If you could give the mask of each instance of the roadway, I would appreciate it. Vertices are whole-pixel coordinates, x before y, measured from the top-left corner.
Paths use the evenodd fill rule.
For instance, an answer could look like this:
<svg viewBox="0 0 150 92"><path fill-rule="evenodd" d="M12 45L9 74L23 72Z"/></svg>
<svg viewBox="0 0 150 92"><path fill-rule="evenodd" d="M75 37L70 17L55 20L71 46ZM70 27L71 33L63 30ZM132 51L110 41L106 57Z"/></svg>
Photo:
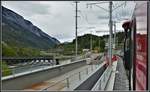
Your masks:
<svg viewBox="0 0 150 92"><path fill-rule="evenodd" d="M25 90L31 91L42 90L49 90L47 91L55 90L59 91L72 90L77 86L78 86L81 81L87 78L88 78L88 77L91 73L95 72L98 67L100 67L100 66L102 62L101 60L101 63L95 63L94 65L94 63L90 65L87 65L87 64L81 67L68 72L64 74L58 76L54 78L48 79L50 80L43 81L43 82L32 85L24 89ZM66 64L71 62L71 60L68 60L60 62L60 64ZM94 54L93 57L94 58L98 56L98 54Z"/></svg>
<svg viewBox="0 0 150 92"><path fill-rule="evenodd" d="M75 69L71 71L56 77L48 80L46 81L40 82L42 83L35 84L23 90L30 91L28 90L32 91L41 90L46 90L50 91L55 90L59 91L72 90L78 85L79 85L80 82L85 79L99 67L101 65L96 64L98 65L86 65L79 68Z"/></svg>
<svg viewBox="0 0 150 92"><path fill-rule="evenodd" d="M20 78L24 78L24 80L26 80L28 76L32 76L40 74L41 75L36 77L38 78L32 77L28 77L32 80L31 83L29 86L29 82L23 84L19 82L18 84L22 84L20 86L16 88L17 87L10 87L13 89L19 89L23 88L25 90L59 90L73 90L73 87L78 86L80 82L88 77L91 73L95 72L96 68L100 67L99 66L99 64L88 65L84 62L80 64L81 63L75 63L75 64L70 60L66 60L64 61L60 61L60 66L59 64L57 69L57 65L43 65L42 67L42 62L37 64L35 62L30 65L26 64L26 67L24 67L21 69L18 68L14 69L14 75L7 76L2 80L6 80L5 83L6 85L3 87L10 85L16 81L19 81ZM15 80L7 81L7 79L14 77L13 76L18 78L16 79L15 77ZM42 70L44 71L42 72L34 73L35 72L39 71L37 70L42 71ZM43 72L47 73L48 72L49 71L50 74L42 75L45 74ZM57 75L57 74L55 73L59 72L62 73ZM70 65L74 65L73 66L71 69ZM55 77L51 77L53 76L53 74L55 74ZM37 81L39 80L39 82L35 82L37 79ZM53 71L50 70L51 67ZM21 77L16 77L19 76L22 75ZM45 79L41 79L41 77L43 78ZM57 72L52 72L54 71L56 71ZM61 67L64 66L66 67ZM95 56L97 56L96 54ZM22 65L24 65L23 63ZM47 68L48 70L46 70ZM52 74L50 73L54 73ZM40 78L40 80L38 79ZM31 79L35 79L33 80ZM74 64L71 64L72 63ZM76 67L78 68L75 68ZM22 85L24 86L21 86Z"/></svg>
<svg viewBox="0 0 150 92"><path fill-rule="evenodd" d="M40 62L37 60L38 61L33 61L32 63L32 61L28 63L25 63L27 62L17 64L14 66L10 66L10 68L12 71L12 75L23 73L33 71L38 69L42 69L46 68L53 67L55 66L55 62L51 61L52 62ZM67 64L73 62L72 59L67 59L69 60L65 60L59 61L60 65ZM94 58L98 56L100 54L94 54L90 57L93 58ZM80 59L82 58L78 56L77 60L78 59ZM46 59L45 61L47 61Z"/></svg>
<svg viewBox="0 0 150 92"><path fill-rule="evenodd" d="M13 71L12 72L13 75L16 74L27 72L33 71L39 69L49 68L50 67L54 67L55 65L51 63L52 64L45 62L38 63L40 62L37 62L29 64L25 63L21 63L23 64L16 66L18 65L14 66L9 66L13 68L9 68ZM71 61L69 58L68 60L60 61L60 65L65 64L67 64L71 62Z"/></svg>

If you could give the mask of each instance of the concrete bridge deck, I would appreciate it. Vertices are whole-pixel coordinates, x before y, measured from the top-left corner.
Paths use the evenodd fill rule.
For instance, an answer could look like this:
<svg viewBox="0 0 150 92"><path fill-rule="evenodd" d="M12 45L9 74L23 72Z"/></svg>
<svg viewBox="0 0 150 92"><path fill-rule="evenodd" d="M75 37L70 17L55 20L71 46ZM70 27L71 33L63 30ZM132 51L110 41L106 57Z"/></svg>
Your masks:
<svg viewBox="0 0 150 92"><path fill-rule="evenodd" d="M84 66L83 66L79 68L75 69L71 71L56 77L48 80L46 81L40 82L42 83L35 84L23 90L31 91L42 90L52 91L53 90L58 91L62 91L73 90L82 80L87 78L89 74L90 75L92 72L96 71L96 69L100 66L98 65L86 65ZM68 85L67 83L68 80Z"/></svg>
<svg viewBox="0 0 150 92"><path fill-rule="evenodd" d="M55 77L68 72L75 69L79 68L85 65L86 65L86 59L81 59L83 60L80 60L66 64L58 65L51 67L47 67L43 69L38 69L34 70L31 72L27 71L27 72L17 74L4 77L2 77L2 89L5 90L21 90L27 87L27 86L42 82Z"/></svg>

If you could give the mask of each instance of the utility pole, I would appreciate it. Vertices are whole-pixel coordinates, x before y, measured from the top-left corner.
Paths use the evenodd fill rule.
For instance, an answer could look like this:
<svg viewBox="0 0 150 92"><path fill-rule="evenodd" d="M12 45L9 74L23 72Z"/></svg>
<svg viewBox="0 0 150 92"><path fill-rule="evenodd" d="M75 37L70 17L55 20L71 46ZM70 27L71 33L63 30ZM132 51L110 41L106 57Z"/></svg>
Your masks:
<svg viewBox="0 0 150 92"><path fill-rule="evenodd" d="M92 53L92 32L91 30L90 42L90 49Z"/></svg>
<svg viewBox="0 0 150 92"><path fill-rule="evenodd" d="M95 3L87 4L88 5L96 5L98 7L104 10L104 11L109 12L109 65L111 65L112 59L112 1L109 1L109 10L107 10L104 8L97 5L95 4L97 4L99 3ZM106 2L100 2L99 4L104 3L108 3ZM118 8L118 7L117 6L117 8Z"/></svg>
<svg viewBox="0 0 150 92"><path fill-rule="evenodd" d="M90 5L94 5L98 7L107 12L109 12L109 48L108 46L109 52L108 50L109 56L109 65L111 65L112 59L112 33L113 35L112 28L113 25L112 20L112 12L118 8L124 6L122 5L126 4L126 1L123 3L114 8L113 7L113 11L112 8L113 2L111 1L107 2L103 2L95 3L88 3L87 6ZM98 4L102 4L103 3L109 3L109 10L106 9L97 5ZM116 27L115 26L115 28L116 28ZM116 38L115 37L115 39L116 39Z"/></svg>
<svg viewBox="0 0 150 92"><path fill-rule="evenodd" d="M116 22L114 20L114 48L116 48Z"/></svg>
<svg viewBox="0 0 150 92"><path fill-rule="evenodd" d="M75 34L76 38L75 45L75 54L77 58L78 48L77 35L77 31L78 27L77 22L78 24L78 1L75 1L76 6L75 15L76 13L75 18Z"/></svg>
<svg viewBox="0 0 150 92"><path fill-rule="evenodd" d="M110 56L109 61L109 65L111 65L112 61L112 1L110 1L109 4L109 58Z"/></svg>
<svg viewBox="0 0 150 92"><path fill-rule="evenodd" d="M99 54L100 52L101 47L100 49L100 43L101 39L99 36Z"/></svg>

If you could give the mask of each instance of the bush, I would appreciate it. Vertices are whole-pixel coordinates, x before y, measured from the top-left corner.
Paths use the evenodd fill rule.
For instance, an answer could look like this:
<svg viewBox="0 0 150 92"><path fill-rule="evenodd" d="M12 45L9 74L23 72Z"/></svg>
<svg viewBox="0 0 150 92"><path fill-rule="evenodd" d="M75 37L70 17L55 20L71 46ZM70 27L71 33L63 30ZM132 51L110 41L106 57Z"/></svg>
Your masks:
<svg viewBox="0 0 150 92"><path fill-rule="evenodd" d="M35 56L39 56L40 55L40 51L37 49L27 47L23 47L11 46L4 43L2 43L2 56L7 57L22 57Z"/></svg>
<svg viewBox="0 0 150 92"><path fill-rule="evenodd" d="M2 76L5 76L13 74L12 73L11 69L9 69L7 64L5 63L7 62L2 61L0 64L3 64L1 65L0 65L2 70Z"/></svg>

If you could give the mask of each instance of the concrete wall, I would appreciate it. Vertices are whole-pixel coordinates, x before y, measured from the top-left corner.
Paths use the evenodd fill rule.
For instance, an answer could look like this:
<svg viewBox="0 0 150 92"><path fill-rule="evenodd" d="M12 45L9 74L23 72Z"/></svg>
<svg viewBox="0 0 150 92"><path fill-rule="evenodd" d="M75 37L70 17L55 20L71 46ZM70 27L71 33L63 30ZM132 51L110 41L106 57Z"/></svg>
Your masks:
<svg viewBox="0 0 150 92"><path fill-rule="evenodd" d="M84 81L77 87L73 90L91 90L98 80L105 70L106 68L105 64L104 66L103 66L98 70L91 76Z"/></svg>
<svg viewBox="0 0 150 92"><path fill-rule="evenodd" d="M2 90L21 90L30 86L36 83L38 83L44 81L45 81L52 78L60 75L70 71L72 70L80 67L86 65L86 60L80 60L82 61L75 62L68 64L63 65L59 65L55 67L48 69L40 71L35 72L28 74L16 77L10 78L3 80L2 81Z"/></svg>

